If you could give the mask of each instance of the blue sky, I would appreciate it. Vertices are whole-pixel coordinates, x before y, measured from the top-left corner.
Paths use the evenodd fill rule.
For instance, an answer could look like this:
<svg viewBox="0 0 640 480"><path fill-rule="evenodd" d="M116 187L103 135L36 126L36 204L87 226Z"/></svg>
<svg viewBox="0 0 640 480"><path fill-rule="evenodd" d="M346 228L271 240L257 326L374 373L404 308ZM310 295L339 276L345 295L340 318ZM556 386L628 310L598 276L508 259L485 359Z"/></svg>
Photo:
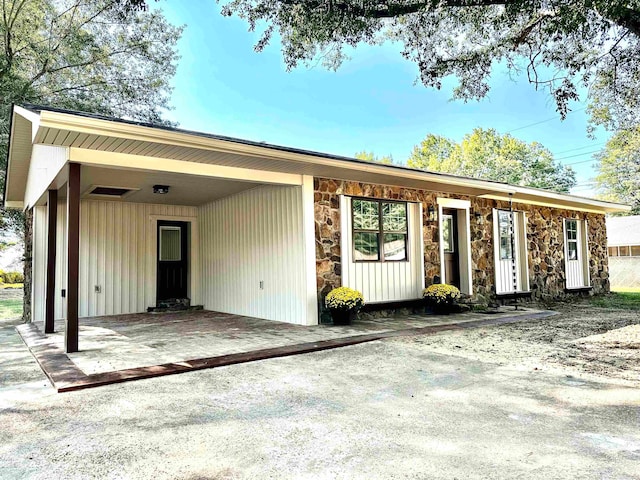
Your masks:
<svg viewBox="0 0 640 480"><path fill-rule="evenodd" d="M372 151L379 155L392 154L396 161L405 161L414 146L428 133L440 134L458 140L475 127L492 128L529 142L538 141L550 149L562 163L575 163L579 184L573 192L579 195L591 195L589 180L594 174L589 152L601 148L609 134L599 129L594 140L587 137L587 119L582 104L576 104L565 122L560 121L550 97L543 91L536 92L525 78L513 80L499 67L495 69L488 97L479 102L450 101L454 79L445 81L441 92L415 83L417 67L400 56L396 46L359 47L337 72L328 71L320 66L313 68L300 67L290 73L285 70L278 42L273 42L263 53L254 53L253 46L259 36L249 31L247 24L236 17L221 17L219 5L212 0L190 0L186 9L185 3L177 0L164 0L152 6L161 8L171 23L187 25L178 47L182 56L174 81L173 110L167 116L184 128L348 156L360 150Z"/></svg>

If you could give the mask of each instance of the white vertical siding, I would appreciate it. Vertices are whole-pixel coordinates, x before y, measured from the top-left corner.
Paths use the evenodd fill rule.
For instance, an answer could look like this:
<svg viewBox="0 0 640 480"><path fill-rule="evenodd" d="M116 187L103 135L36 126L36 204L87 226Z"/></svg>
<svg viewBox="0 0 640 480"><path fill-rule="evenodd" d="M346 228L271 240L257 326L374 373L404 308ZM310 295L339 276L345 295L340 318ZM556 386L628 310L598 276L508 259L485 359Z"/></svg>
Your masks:
<svg viewBox="0 0 640 480"><path fill-rule="evenodd" d="M199 208L199 228L200 234L203 298L206 309L298 324L307 324L305 269L305 248L303 230L302 193L300 187L263 186L210 203Z"/></svg>
<svg viewBox="0 0 640 480"><path fill-rule="evenodd" d="M367 303L375 303L407 300L420 298L424 282L424 261L422 253L422 225L419 205L412 203L408 203L408 261L394 262L357 262L353 261L352 232L351 197L341 196L341 226L342 238L341 242L342 262L342 285L361 291Z"/></svg>
<svg viewBox="0 0 640 480"><path fill-rule="evenodd" d="M27 182L25 189L25 196L24 201L26 206L31 206L35 204L42 194L46 192L50 184L65 165L68 158L68 151L66 147L37 144L33 146Z"/></svg>
<svg viewBox="0 0 640 480"><path fill-rule="evenodd" d="M67 241L67 224L66 226L67 210L66 199L61 201L59 198L57 210L58 212L56 228L57 233L56 248L56 263L55 281L56 285L55 292L56 296L55 307L55 319L65 318L66 314L66 299L61 296L61 292L67 288L67 263L66 259Z"/></svg>
<svg viewBox="0 0 640 480"><path fill-rule="evenodd" d="M98 201L81 201L80 212L79 316L83 317L143 312L147 307L155 305L156 275L155 247L156 225L152 220L153 216L182 217L197 217L197 207ZM61 201L58 206L55 315L58 320L65 317L66 301L61 295L61 290L66 288L67 281L66 268L66 202ZM44 294L46 259L46 207L37 207L34 222L34 238L39 248L34 257L34 268L43 279L37 281L37 288L43 288L40 298L35 297L34 307L38 320L44 317ZM199 282L199 265L191 265L190 274L196 276L195 281ZM95 285L101 286L101 293L95 293Z"/></svg>
<svg viewBox="0 0 640 480"><path fill-rule="evenodd" d="M32 257L33 261L32 278L32 321L37 322L44 322L45 318L45 304L46 280L47 248L47 207L37 206L33 210L33 234Z"/></svg>

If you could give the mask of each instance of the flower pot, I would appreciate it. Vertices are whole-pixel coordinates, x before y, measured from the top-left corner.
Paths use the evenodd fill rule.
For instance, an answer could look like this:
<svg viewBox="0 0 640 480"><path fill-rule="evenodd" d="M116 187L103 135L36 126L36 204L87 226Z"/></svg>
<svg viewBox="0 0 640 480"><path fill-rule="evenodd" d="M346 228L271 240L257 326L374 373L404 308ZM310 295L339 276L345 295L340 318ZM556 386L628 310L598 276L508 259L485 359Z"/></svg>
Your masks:
<svg viewBox="0 0 640 480"><path fill-rule="evenodd" d="M426 313L429 313L437 315L449 315L452 311L453 307L453 303L447 303L449 302L442 303L438 303L428 302L426 305Z"/></svg>
<svg viewBox="0 0 640 480"><path fill-rule="evenodd" d="M356 316L357 310L330 309L331 314L334 325L348 325L352 323Z"/></svg>

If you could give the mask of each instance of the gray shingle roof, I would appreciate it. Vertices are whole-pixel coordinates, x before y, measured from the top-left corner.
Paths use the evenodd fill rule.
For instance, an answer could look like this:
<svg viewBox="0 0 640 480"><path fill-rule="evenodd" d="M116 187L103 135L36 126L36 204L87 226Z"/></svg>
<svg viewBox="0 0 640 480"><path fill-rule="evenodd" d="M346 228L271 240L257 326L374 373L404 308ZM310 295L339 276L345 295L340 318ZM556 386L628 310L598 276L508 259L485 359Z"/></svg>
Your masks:
<svg viewBox="0 0 640 480"><path fill-rule="evenodd" d="M640 245L640 215L635 216L613 217L608 217L606 220L608 246Z"/></svg>

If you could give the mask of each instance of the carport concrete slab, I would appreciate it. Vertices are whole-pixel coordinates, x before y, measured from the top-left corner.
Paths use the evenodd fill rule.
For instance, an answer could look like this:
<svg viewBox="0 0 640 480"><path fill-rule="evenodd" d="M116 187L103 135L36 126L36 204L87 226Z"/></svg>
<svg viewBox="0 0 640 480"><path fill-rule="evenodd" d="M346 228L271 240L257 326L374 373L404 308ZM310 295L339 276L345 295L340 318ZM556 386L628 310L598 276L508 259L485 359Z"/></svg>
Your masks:
<svg viewBox="0 0 640 480"><path fill-rule="evenodd" d="M25 342L57 389L63 391L193 370L340 347L396 336L434 333L438 331L512 322L551 315L555 312L526 309L517 311L510 310L495 314L468 313L447 316L427 315L414 315L358 321L349 326L335 326L327 325L305 326L209 311L108 316L81 319L79 344L81 351L70 354L64 354L64 322L56 323L56 333L45 335L41 324L28 324L17 327Z"/></svg>

